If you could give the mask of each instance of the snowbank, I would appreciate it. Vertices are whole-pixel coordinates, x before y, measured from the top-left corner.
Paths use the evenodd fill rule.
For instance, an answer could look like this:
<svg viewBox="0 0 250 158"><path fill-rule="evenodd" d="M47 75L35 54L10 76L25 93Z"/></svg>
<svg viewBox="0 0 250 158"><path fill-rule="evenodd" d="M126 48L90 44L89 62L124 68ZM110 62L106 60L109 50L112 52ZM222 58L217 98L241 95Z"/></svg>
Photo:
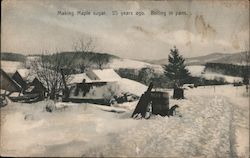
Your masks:
<svg viewBox="0 0 250 158"><path fill-rule="evenodd" d="M117 83L122 91L127 92L129 92L138 96L140 96L147 90L147 86L144 85L140 83L129 79L123 78L122 79L117 82Z"/></svg>
<svg viewBox="0 0 250 158"><path fill-rule="evenodd" d="M89 92L86 94L85 98L94 99L102 99L100 98L110 99L115 95L119 96L122 92L119 86L115 83L107 83L109 84L99 87L95 87L91 88ZM80 98L81 97L81 93L79 93Z"/></svg>

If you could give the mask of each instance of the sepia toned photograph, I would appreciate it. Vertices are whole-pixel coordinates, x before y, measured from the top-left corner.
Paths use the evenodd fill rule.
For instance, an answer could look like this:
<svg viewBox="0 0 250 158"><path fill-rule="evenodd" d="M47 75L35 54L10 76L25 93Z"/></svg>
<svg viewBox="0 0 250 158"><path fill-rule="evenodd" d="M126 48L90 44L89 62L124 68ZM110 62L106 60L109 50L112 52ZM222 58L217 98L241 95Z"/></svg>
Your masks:
<svg viewBox="0 0 250 158"><path fill-rule="evenodd" d="M249 41L249 21L250 15L249 0L104 0L1 0L1 9L0 112L0 157L144 157L181 158L249 158L249 153L250 56Z"/></svg>

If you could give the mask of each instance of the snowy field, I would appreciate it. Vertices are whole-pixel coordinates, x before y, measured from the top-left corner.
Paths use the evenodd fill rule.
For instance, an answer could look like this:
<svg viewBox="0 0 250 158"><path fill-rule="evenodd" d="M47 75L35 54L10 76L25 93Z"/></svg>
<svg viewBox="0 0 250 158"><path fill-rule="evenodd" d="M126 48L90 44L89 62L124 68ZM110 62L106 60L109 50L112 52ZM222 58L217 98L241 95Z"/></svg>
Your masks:
<svg viewBox="0 0 250 158"><path fill-rule="evenodd" d="M21 62L13 61L9 61L1 60L1 68L7 73L9 73L14 74L17 69L22 68L23 68L23 64Z"/></svg>
<svg viewBox="0 0 250 158"><path fill-rule="evenodd" d="M249 151L249 98L245 91L245 87L234 87L229 85L225 86L217 86L201 87L185 90L185 100L174 100L170 99L170 106L176 104L180 105L179 112L181 116L167 117L153 116L148 120L134 120L130 118L131 115L137 102L125 103L114 107L98 106L91 104L56 103L56 112L50 113L45 111L45 105L54 103L49 101L44 101L32 104L10 103L8 106L1 108L1 156L100 156L151 157L248 157ZM109 111L119 111L124 113L107 112Z"/></svg>
<svg viewBox="0 0 250 158"><path fill-rule="evenodd" d="M204 72L205 66L195 65L193 66L187 66L187 68L191 74L192 76L199 77L204 77L206 79L211 80L220 78L224 78L225 80L226 81L230 83L238 82L242 81L242 78L241 77L237 77L226 75L221 74L212 72Z"/></svg>

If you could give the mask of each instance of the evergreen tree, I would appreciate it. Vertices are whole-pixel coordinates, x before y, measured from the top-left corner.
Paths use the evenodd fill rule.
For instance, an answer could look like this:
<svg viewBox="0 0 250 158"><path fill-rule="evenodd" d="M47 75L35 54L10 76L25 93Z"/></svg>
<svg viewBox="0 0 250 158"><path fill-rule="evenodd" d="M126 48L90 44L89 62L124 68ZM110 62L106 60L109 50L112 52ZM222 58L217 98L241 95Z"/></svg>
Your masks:
<svg viewBox="0 0 250 158"><path fill-rule="evenodd" d="M177 48L175 46L173 50L172 48L170 51L170 55L168 57L169 64L165 65L164 66L164 73L168 78L174 82L175 89L176 88L182 86L189 77L190 75L189 71L186 68L184 64L185 59L180 55Z"/></svg>

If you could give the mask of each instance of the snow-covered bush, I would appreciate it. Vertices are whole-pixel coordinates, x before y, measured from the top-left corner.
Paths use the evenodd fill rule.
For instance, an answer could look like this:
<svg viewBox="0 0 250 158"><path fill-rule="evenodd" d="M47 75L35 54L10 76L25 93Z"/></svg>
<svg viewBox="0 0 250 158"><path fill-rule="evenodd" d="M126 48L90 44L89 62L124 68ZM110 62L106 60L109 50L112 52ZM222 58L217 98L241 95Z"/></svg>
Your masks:
<svg viewBox="0 0 250 158"><path fill-rule="evenodd" d="M85 97L88 98L95 99L99 98L110 99L114 96L117 95L119 96L121 94L121 90L119 86L119 85L111 83L108 84L104 86L98 87L94 87L87 93Z"/></svg>
<svg viewBox="0 0 250 158"><path fill-rule="evenodd" d="M56 107L55 103L51 100L48 100L46 103L45 109L47 112L51 112L55 111Z"/></svg>

